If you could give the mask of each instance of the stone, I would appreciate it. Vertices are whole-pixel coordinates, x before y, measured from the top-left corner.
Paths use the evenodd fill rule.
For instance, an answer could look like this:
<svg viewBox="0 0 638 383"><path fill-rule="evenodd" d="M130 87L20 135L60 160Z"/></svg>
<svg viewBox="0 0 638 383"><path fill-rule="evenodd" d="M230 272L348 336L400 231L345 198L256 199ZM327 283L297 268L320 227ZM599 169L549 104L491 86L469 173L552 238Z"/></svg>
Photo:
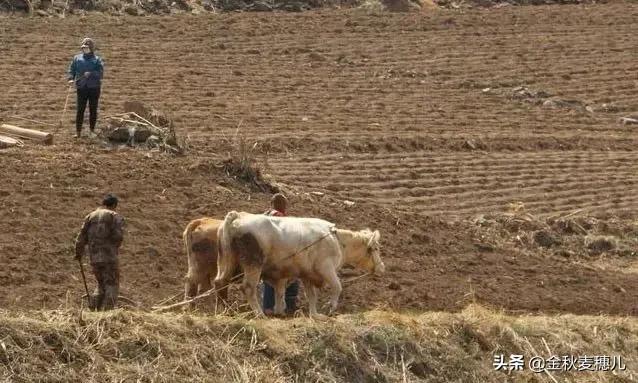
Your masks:
<svg viewBox="0 0 638 383"><path fill-rule="evenodd" d="M273 7L268 4L264 2L258 1L248 7L248 10L252 11L261 12L269 12L273 11Z"/></svg>
<svg viewBox="0 0 638 383"><path fill-rule="evenodd" d="M401 290L401 285L395 282L391 282L388 286L388 289L398 291L396 290Z"/></svg>
<svg viewBox="0 0 638 383"><path fill-rule="evenodd" d="M141 126L140 127L136 127L134 133L134 139L135 143L139 143L146 142L148 138L152 135L152 133L149 128Z"/></svg>
<svg viewBox="0 0 638 383"><path fill-rule="evenodd" d="M139 9L136 7L132 5L129 5L124 8L124 12L132 16L139 16Z"/></svg>
<svg viewBox="0 0 638 383"><path fill-rule="evenodd" d="M552 234L547 231L543 230L538 230L540 231L535 232L533 236L534 242L539 246L548 248L558 243L558 241Z"/></svg>
<svg viewBox="0 0 638 383"><path fill-rule="evenodd" d="M604 237L592 237L586 238L586 245L588 249L597 254L613 250L617 248L617 244L614 237Z"/></svg>
<svg viewBox="0 0 638 383"><path fill-rule="evenodd" d="M129 139L129 129L126 127L119 127L112 130L112 131L108 133L107 138L112 141L121 142L127 142Z"/></svg>

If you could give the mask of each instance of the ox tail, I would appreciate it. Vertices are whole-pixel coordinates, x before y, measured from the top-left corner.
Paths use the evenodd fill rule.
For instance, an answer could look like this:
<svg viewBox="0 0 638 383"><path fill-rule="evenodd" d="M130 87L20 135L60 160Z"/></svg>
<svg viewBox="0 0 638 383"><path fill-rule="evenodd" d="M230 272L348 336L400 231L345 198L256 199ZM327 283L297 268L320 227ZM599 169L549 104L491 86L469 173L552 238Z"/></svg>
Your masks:
<svg viewBox="0 0 638 383"><path fill-rule="evenodd" d="M199 219L190 222L185 229L182 235L185 249L185 253L187 257L188 265L188 274L186 277L188 279L191 273L191 270L194 265L191 265L192 253L192 232L198 227L199 227L202 221Z"/></svg>
<svg viewBox="0 0 638 383"><path fill-rule="evenodd" d="M218 231L218 249L217 274L215 282L216 286L220 283L228 283L235 273L238 265L237 256L233 251L232 242L236 229L233 224L239 217L239 213L236 211L231 211L226 216Z"/></svg>
<svg viewBox="0 0 638 383"><path fill-rule="evenodd" d="M234 231L233 222L239 218L239 213L236 211L230 211L226 216L222 225L223 226L222 233L222 237L217 239L221 244L221 250L226 254L231 254L231 244Z"/></svg>

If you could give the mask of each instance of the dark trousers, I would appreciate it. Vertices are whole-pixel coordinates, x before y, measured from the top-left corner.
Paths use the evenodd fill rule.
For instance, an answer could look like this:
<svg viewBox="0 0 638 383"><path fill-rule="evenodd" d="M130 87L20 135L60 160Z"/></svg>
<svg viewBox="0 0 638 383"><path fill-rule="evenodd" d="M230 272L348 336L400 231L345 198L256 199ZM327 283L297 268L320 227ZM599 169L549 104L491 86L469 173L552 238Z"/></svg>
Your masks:
<svg viewBox="0 0 638 383"><path fill-rule="evenodd" d="M76 127L77 133L81 132L84 119L84 115L87 103L89 104L89 115L90 130L94 131L97 119L97 112L100 94L100 88L77 88L77 104Z"/></svg>
<svg viewBox="0 0 638 383"><path fill-rule="evenodd" d="M115 308L119 292L119 268L117 262L102 262L92 264L92 269L97 282L97 287L92 298L93 302L93 309L98 310L109 310Z"/></svg>
<svg viewBox="0 0 638 383"><path fill-rule="evenodd" d="M286 313L294 313L297 308L297 297L299 290L299 281L295 279L295 281L288 285L286 289L285 293ZM262 302L263 310L273 310L275 303L275 292L273 287L267 283L263 281L263 300Z"/></svg>

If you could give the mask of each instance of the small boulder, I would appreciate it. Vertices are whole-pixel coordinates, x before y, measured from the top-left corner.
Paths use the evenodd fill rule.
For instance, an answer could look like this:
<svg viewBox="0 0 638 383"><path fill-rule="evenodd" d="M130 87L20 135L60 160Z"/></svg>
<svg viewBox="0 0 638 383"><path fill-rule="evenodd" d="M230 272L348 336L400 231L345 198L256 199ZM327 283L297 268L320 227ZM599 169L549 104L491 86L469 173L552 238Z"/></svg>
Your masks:
<svg viewBox="0 0 638 383"><path fill-rule="evenodd" d="M545 100L542 105L543 107L548 108L555 109L559 107L558 103L556 101L549 99L547 100Z"/></svg>
<svg viewBox="0 0 638 383"><path fill-rule="evenodd" d="M128 142L129 138L129 129L126 127L118 127L109 132L107 137L110 141L121 142Z"/></svg>
<svg viewBox="0 0 638 383"><path fill-rule="evenodd" d="M395 282L391 282L388 286L388 287L390 290L394 290L396 291L401 290L401 285Z"/></svg>
<svg viewBox="0 0 638 383"><path fill-rule="evenodd" d="M134 16L139 16L140 14L139 9L136 7L132 5L128 5L124 8L124 12L129 15Z"/></svg>
<svg viewBox="0 0 638 383"><path fill-rule="evenodd" d="M160 255L159 251L152 247L148 247L146 250L149 257L155 258L160 256Z"/></svg>
<svg viewBox="0 0 638 383"><path fill-rule="evenodd" d="M134 131L134 139L135 143L139 143L146 142L148 138L152 136L152 132L151 131L148 127L140 126L141 127L136 127Z"/></svg>
<svg viewBox="0 0 638 383"><path fill-rule="evenodd" d="M313 61L325 61L327 60L326 57L319 53L315 52L311 52L308 56L309 59Z"/></svg>
<svg viewBox="0 0 638 383"><path fill-rule="evenodd" d="M548 248L558 244L559 241L549 232L545 230L539 230L534 233L533 238L535 243L539 246Z"/></svg>
<svg viewBox="0 0 638 383"><path fill-rule="evenodd" d="M477 249L482 252L494 252L495 250L495 246L491 244L487 243L476 243L474 244Z"/></svg>
<svg viewBox="0 0 638 383"><path fill-rule="evenodd" d="M259 1L252 4L252 5L247 8L247 10L259 12L269 12L273 11L273 10L272 6L264 2Z"/></svg>
<svg viewBox="0 0 638 383"><path fill-rule="evenodd" d="M282 10L290 12L301 12L305 10L309 10L309 7L299 2L291 2L283 4L278 7Z"/></svg>
<svg viewBox="0 0 638 383"><path fill-rule="evenodd" d="M590 236L585 238L585 244L588 249L594 253L597 254L613 250L617 248L617 241L615 237L607 236Z"/></svg>
<svg viewBox="0 0 638 383"><path fill-rule="evenodd" d="M620 111L620 109L617 105L610 103L606 103L602 104L599 110L602 112L611 113L615 113Z"/></svg>

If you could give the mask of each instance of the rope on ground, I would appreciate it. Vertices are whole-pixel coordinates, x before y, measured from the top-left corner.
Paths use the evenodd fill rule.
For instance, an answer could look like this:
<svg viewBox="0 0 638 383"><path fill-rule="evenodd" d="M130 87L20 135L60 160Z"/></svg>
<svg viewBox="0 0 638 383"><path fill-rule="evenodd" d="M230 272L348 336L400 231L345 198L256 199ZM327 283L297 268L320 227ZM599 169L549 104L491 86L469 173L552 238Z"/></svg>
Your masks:
<svg viewBox="0 0 638 383"><path fill-rule="evenodd" d="M153 307L158 306L160 306L165 304L168 302L173 301L173 300L183 294L180 292L172 296L161 301L156 305Z"/></svg>
<svg viewBox="0 0 638 383"><path fill-rule="evenodd" d="M189 304L201 299L209 296L222 289L210 289L205 292L194 297L190 299L186 300L173 304L165 306L154 306L150 309L154 312L162 312L167 311L171 309Z"/></svg>
<svg viewBox="0 0 638 383"><path fill-rule="evenodd" d="M13 118L22 120L39 124L50 126L56 126L55 124L47 123L42 121L30 119L15 115L11 115L13 116L8 116L8 118Z"/></svg>
<svg viewBox="0 0 638 383"><path fill-rule="evenodd" d="M359 276L353 277L342 282L342 285L346 284L350 284L360 279L368 276L372 274L368 272Z"/></svg>
<svg viewBox="0 0 638 383"><path fill-rule="evenodd" d="M169 298L162 301L150 309L154 312L162 312L170 310L174 308L190 304L216 293L224 288L218 289L210 289L205 292L187 300L184 300L170 305L162 306L162 304L172 300L181 294L181 292ZM368 272L359 276L353 277L349 279L342 281L342 285L351 285L351 283L368 276L372 274ZM231 282L238 279L243 276L244 273L242 272L231 279Z"/></svg>

